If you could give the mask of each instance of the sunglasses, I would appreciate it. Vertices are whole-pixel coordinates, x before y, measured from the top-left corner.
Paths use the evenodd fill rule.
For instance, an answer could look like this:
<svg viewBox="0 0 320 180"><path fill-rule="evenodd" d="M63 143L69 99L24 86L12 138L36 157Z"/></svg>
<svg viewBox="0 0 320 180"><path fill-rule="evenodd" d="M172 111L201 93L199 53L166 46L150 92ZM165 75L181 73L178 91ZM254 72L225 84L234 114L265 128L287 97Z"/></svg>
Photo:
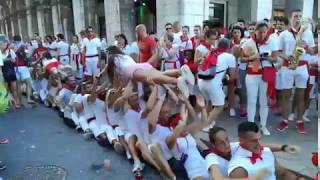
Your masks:
<svg viewBox="0 0 320 180"><path fill-rule="evenodd" d="M165 29L167 30L171 30L173 28L169 27L167 28Z"/></svg>

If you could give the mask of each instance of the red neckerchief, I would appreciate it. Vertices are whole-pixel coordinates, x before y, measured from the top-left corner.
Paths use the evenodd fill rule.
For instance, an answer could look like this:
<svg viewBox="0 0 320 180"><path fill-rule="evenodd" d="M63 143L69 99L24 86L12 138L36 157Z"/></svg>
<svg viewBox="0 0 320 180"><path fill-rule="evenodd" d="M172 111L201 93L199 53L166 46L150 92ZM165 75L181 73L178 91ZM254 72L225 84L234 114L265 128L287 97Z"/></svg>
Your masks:
<svg viewBox="0 0 320 180"><path fill-rule="evenodd" d="M64 88L69 90L72 91L73 91L74 87L73 89L70 85L65 84L67 85L64 85Z"/></svg>
<svg viewBox="0 0 320 180"><path fill-rule="evenodd" d="M232 45L239 45L241 41L241 40L242 39L238 40L233 39L232 41Z"/></svg>
<svg viewBox="0 0 320 180"><path fill-rule="evenodd" d="M180 36L181 42L188 42L189 38L187 38L189 37L185 38L182 36Z"/></svg>
<svg viewBox="0 0 320 180"><path fill-rule="evenodd" d="M159 119L158 124L160 124L162 126L170 128L175 128L178 124L181 119L181 117L179 113L176 114L170 117L168 121Z"/></svg>
<svg viewBox="0 0 320 180"><path fill-rule="evenodd" d="M91 40L97 37L93 34L88 34L87 37L90 41Z"/></svg>
<svg viewBox="0 0 320 180"><path fill-rule="evenodd" d="M256 38L256 34L253 34L252 39L255 41L258 46L263 45L265 45L269 38L269 35L266 36L263 40L259 40Z"/></svg>
<svg viewBox="0 0 320 180"><path fill-rule="evenodd" d="M217 48L213 50L219 55L223 53L228 51L228 48Z"/></svg>
<svg viewBox="0 0 320 180"><path fill-rule="evenodd" d="M138 106L136 107L131 107L131 109L139 113L141 110L142 109Z"/></svg>
<svg viewBox="0 0 320 180"><path fill-rule="evenodd" d="M227 154L225 154L217 150L216 148L212 147L209 149L210 153L213 153L223 158L228 161L232 160L231 159L231 152L230 152Z"/></svg>
<svg viewBox="0 0 320 180"><path fill-rule="evenodd" d="M300 30L301 28L301 26L300 26L297 31L291 27L287 30L291 33L293 33L291 34L295 37L293 38L296 38L296 36Z"/></svg>
<svg viewBox="0 0 320 180"><path fill-rule="evenodd" d="M264 149L264 147L262 146L260 146L260 149L258 153L252 153L252 154L251 158L250 156L248 157L253 165L257 162L257 159L263 160L263 158L261 156ZM244 148L240 143L240 145L243 149L247 149L245 148Z"/></svg>
<svg viewBox="0 0 320 180"><path fill-rule="evenodd" d="M209 44L205 42L202 42L204 43L200 43L207 48L209 50L211 50L211 44Z"/></svg>

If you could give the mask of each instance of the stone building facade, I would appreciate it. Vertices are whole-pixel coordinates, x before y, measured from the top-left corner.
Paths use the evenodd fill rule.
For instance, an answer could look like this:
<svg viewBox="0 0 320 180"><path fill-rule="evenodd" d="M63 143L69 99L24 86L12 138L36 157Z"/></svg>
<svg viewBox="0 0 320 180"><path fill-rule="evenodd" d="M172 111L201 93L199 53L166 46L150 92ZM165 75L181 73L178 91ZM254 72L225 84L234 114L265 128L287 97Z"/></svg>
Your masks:
<svg viewBox="0 0 320 180"><path fill-rule="evenodd" d="M9 38L16 34L20 34L24 39L29 39L36 31L40 36L64 33L69 40L73 34L77 34L87 26L92 25L97 34L106 34L109 43L112 43L115 34L122 32L128 36L129 42L135 39L134 29L137 24L142 23L147 25L148 31L161 35L164 30L164 26L166 22L180 21L184 25L192 26L199 24L208 19L215 19L226 25L236 21L239 17L249 21L254 21L272 17L272 15L286 15L290 10L298 8L302 9L305 16L317 18L318 10L318 1L310 0L0 0L0 32L8 35Z"/></svg>

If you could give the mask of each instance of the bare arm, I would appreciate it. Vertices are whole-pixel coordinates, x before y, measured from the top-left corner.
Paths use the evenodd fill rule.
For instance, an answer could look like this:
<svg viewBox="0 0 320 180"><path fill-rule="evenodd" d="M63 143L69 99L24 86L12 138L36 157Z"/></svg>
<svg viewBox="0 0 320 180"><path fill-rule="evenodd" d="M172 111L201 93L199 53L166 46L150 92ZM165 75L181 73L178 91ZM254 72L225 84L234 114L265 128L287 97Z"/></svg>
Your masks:
<svg viewBox="0 0 320 180"><path fill-rule="evenodd" d="M147 117L149 113L154 108L157 98L157 88L158 87L154 86L152 87L152 91L150 95L146 104L145 110L143 112L141 116L143 118Z"/></svg>
<svg viewBox="0 0 320 180"><path fill-rule="evenodd" d="M160 51L159 53L160 49L156 46L152 48L151 53L152 51L152 56L149 58L147 62L150 64L152 64L152 65L157 63L159 61L160 57Z"/></svg>
<svg viewBox="0 0 320 180"><path fill-rule="evenodd" d="M232 171L229 176L231 178L246 178L248 177L248 173L247 172L244 168L240 167L238 167Z"/></svg>
<svg viewBox="0 0 320 180"><path fill-rule="evenodd" d="M203 57L202 57L200 52L198 51L200 50L195 50L194 60L195 64L199 64L203 61Z"/></svg>

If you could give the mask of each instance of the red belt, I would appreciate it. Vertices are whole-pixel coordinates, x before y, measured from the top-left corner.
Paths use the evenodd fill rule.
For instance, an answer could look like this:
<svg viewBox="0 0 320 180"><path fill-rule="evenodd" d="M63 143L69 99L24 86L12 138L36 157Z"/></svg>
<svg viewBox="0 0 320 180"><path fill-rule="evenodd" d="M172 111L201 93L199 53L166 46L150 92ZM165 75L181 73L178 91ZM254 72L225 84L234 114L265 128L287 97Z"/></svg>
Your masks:
<svg viewBox="0 0 320 180"><path fill-rule="evenodd" d="M308 61L302 60L300 60L298 64L298 66L308 65ZM289 65L288 59L287 61L286 59L283 63L284 68L285 67L288 67Z"/></svg>
<svg viewBox="0 0 320 180"><path fill-rule="evenodd" d="M262 73L262 69L260 69L256 72L255 73L251 67L248 67L247 70L247 74L256 75L261 75Z"/></svg>
<svg viewBox="0 0 320 180"><path fill-rule="evenodd" d="M87 123L89 123L94 120L96 119L96 117L92 117L87 119Z"/></svg>
<svg viewBox="0 0 320 180"><path fill-rule="evenodd" d="M92 55L86 56L84 57L89 58L98 57L99 55L97 53L96 55Z"/></svg>

